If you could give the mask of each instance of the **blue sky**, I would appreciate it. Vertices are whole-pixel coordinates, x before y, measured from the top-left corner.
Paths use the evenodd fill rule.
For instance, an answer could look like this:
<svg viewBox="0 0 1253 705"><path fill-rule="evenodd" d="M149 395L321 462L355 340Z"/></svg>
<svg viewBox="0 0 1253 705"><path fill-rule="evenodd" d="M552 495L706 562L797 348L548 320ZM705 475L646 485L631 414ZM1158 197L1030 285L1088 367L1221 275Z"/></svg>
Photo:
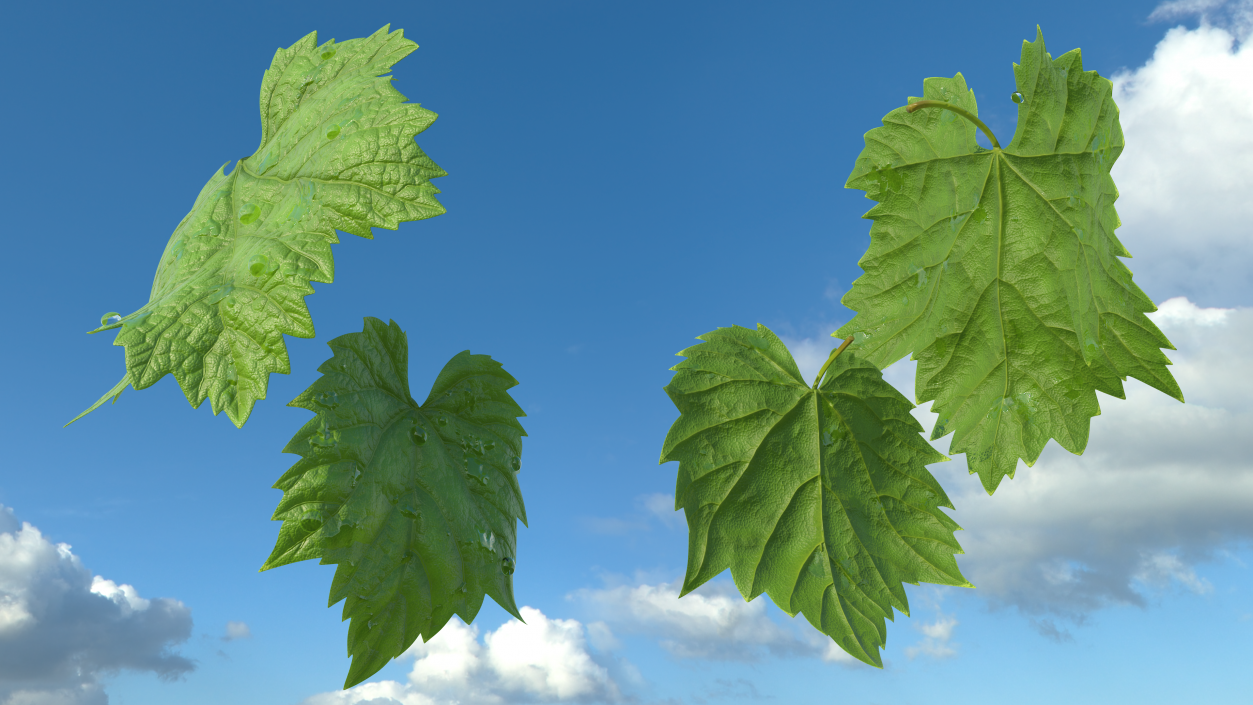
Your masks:
<svg viewBox="0 0 1253 705"><path fill-rule="evenodd" d="M359 705L491 705L510 702L708 704L744 701L885 703L1234 702L1247 695L1247 665L1253 650L1253 380L1248 373L1253 342L1253 88L1253 3L1170 2L932 4L808 3L367 2L27 3L5 10L9 28L3 183L8 327L0 359L13 374L0 417L0 705ZM763 597L746 604L725 574L680 600L687 525L672 509L676 464L657 464L663 438L678 412L663 391L678 352L715 327L764 324L780 335L811 378L852 312L840 305L870 238L863 193L842 189L866 133L931 77L963 73L995 133L1013 135L1012 64L1039 23L1053 56L1081 46L1085 67L1114 79L1128 147L1115 168L1121 229L1136 281L1157 304L1186 406L1130 380L1126 402L1103 397L1086 454L1074 457L1054 444L989 498L959 456L930 468L954 500L962 571L979 589L907 586L913 616L889 621L883 671L852 661L801 618L790 619ZM316 30L320 41L368 36L387 23L421 46L393 69L397 90L440 116L416 141L449 175L435 181L447 214L335 245L336 278L307 299L318 336L286 340L293 373L275 376L244 429L189 405L171 377L61 428L122 376L123 354L109 333L85 336L103 313L141 307L164 244L216 168L253 152L259 140L258 87L275 51ZM521 483L531 525L519 529L515 593L529 624L521 625L488 600L470 628L456 620L356 688L340 691L349 664L339 606L325 607L333 569L311 561L258 573L278 534L276 481L297 457L279 452L310 412L284 406L315 379L331 338L361 329L363 315L395 320L409 335L411 385L420 400L446 360L462 350L489 354L521 383L510 392L527 413ZM912 399L913 367L901 361L884 375ZM914 413L929 431L935 420L925 405Z"/></svg>

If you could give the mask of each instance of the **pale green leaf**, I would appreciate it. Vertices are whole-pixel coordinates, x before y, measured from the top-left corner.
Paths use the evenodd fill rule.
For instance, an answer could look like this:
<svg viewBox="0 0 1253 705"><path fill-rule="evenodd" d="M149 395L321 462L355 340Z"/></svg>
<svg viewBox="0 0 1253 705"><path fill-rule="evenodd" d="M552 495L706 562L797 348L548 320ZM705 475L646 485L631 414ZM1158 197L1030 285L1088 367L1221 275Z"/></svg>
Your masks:
<svg viewBox="0 0 1253 705"><path fill-rule="evenodd" d="M228 175L219 167L173 234L160 260L147 305L90 333L121 327L114 344L125 347L126 383L143 390L172 372L193 408L209 398L214 415L224 410L235 425L244 425L256 401L265 397L270 373L291 371L283 335L312 339L315 329L303 297L314 292L310 282L333 282L332 244L338 243L336 229L371 239L371 226L397 230L398 224L444 213L430 179L447 175L418 148L413 138L432 123L437 115L405 100L384 73L418 46L386 26L368 38L318 45L314 31L288 49L279 49L261 84L262 143Z"/></svg>
<svg viewBox="0 0 1253 705"><path fill-rule="evenodd" d="M872 221L870 247L859 263L864 270L842 302L859 314L833 335L856 337L852 350L883 369L909 354L917 361L916 402L932 401L939 417L931 439L954 432L950 452L962 452L990 495L1006 475L1012 477L1019 458L1033 465L1050 437L1075 454L1086 448L1091 417L1100 413L1095 391L1125 399L1122 383L1129 375L1183 401L1161 348L1175 349L1144 313L1157 310L1119 258L1130 256L1113 232L1120 224L1113 204L1118 195L1109 171L1124 147L1110 81L1082 68L1079 49L1052 59L1039 32L1035 42L1024 42L1021 63L1015 66L1019 103L1017 132L1008 147L985 150L976 145L976 125L945 108L894 109L869 133L846 186L863 190L878 203L864 216ZM960 74L951 79L933 78L924 81L924 99L947 102L977 116L975 98Z"/></svg>

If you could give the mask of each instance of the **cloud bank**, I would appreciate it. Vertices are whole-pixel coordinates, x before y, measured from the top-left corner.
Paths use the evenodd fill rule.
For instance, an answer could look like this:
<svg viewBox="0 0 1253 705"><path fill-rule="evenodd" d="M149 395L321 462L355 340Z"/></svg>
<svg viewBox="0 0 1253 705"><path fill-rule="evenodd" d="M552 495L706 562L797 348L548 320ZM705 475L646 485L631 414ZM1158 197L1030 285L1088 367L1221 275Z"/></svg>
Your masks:
<svg viewBox="0 0 1253 705"><path fill-rule="evenodd" d="M11 509L0 505L0 705L105 705L108 701L98 676L124 669L153 672L162 680L173 680L195 669L192 661L170 651L171 646L188 640L192 629L190 610L179 601L167 598L143 599L133 587L92 575L66 543L53 544L28 522L19 522Z"/></svg>
<svg viewBox="0 0 1253 705"><path fill-rule="evenodd" d="M1183 295L1204 306L1253 305L1253 188L1253 64L1253 45L1244 40L1253 24L1253 3L1189 2L1163 3L1151 16L1156 20L1201 15L1201 27L1191 30L1179 26L1168 31L1145 66L1112 76L1126 148L1111 172L1120 193L1116 206L1123 224L1117 235L1136 258L1128 262L1140 287L1156 301Z"/></svg>

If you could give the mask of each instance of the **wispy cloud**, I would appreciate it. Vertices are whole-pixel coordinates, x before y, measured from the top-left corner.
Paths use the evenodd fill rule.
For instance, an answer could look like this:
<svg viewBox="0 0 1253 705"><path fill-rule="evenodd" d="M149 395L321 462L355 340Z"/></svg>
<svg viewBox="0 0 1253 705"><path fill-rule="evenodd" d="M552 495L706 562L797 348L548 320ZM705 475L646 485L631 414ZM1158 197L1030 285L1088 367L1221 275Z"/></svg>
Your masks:
<svg viewBox="0 0 1253 705"><path fill-rule="evenodd" d="M1171 0L1160 4L1153 10L1148 19L1153 22L1166 22L1186 18L1198 18L1203 26L1219 27L1229 31L1242 41L1248 37L1253 27L1253 0Z"/></svg>
<svg viewBox="0 0 1253 705"><path fill-rule="evenodd" d="M578 519L583 528L594 534L620 536L638 532L651 530L656 522L669 529L674 530L684 527L684 515L682 510L674 510L674 498L672 494L653 493L638 496L634 498L635 511L626 517L607 517L585 516Z"/></svg>

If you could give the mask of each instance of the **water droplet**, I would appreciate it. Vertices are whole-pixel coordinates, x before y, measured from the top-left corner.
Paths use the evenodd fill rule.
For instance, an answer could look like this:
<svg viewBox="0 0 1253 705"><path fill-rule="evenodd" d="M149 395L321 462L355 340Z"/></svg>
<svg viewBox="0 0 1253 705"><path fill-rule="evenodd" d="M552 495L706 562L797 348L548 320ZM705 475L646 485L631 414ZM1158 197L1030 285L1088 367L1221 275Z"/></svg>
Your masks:
<svg viewBox="0 0 1253 705"><path fill-rule="evenodd" d="M493 442L489 442L482 446L485 451L490 451L494 449L495 447L495 443Z"/></svg>
<svg viewBox="0 0 1253 705"><path fill-rule="evenodd" d="M982 206L978 206L970 213L970 221L976 223L982 223L987 217L986 211Z"/></svg>
<svg viewBox="0 0 1253 705"><path fill-rule="evenodd" d="M512 468L514 472L520 471L520 459L517 457L513 457L510 462Z"/></svg>
<svg viewBox="0 0 1253 705"><path fill-rule="evenodd" d="M1011 96L1012 101L1017 104L1023 104L1025 101L1025 96L1020 92L1014 92Z"/></svg>
<svg viewBox="0 0 1253 705"><path fill-rule="evenodd" d="M1088 337L1085 342L1085 350L1090 357L1095 357L1100 350L1100 345L1095 340L1090 337Z"/></svg>
<svg viewBox="0 0 1253 705"><path fill-rule="evenodd" d="M341 131L341 127L339 123L335 123L328 126L325 135L327 139L335 139L339 135Z"/></svg>
<svg viewBox="0 0 1253 705"><path fill-rule="evenodd" d="M336 55L336 49L332 46L323 51L320 56L323 61L328 60L332 58Z"/></svg>
<svg viewBox="0 0 1253 705"><path fill-rule="evenodd" d="M338 534L341 528L341 524L340 519L336 516L331 516L322 525L324 537L332 537Z"/></svg>
<svg viewBox="0 0 1253 705"><path fill-rule="evenodd" d="M513 574L515 571L513 559L506 556L501 559L501 568L503 573L508 576Z"/></svg>
<svg viewBox="0 0 1253 705"><path fill-rule="evenodd" d="M101 326L119 323L121 320L121 315L117 312L110 312L101 316L100 322Z"/></svg>
<svg viewBox="0 0 1253 705"><path fill-rule="evenodd" d="M318 530L316 529L323 524L318 513L314 511L311 511L304 514L300 520L300 526L303 530L312 532Z"/></svg>
<svg viewBox="0 0 1253 705"><path fill-rule="evenodd" d="M448 424L447 418L443 416L441 416L437 419L437 423L441 426L447 426Z"/></svg>
<svg viewBox="0 0 1253 705"><path fill-rule="evenodd" d="M754 347L760 350L764 350L768 349L769 345L768 341L759 336L749 336L749 343Z"/></svg>
<svg viewBox="0 0 1253 705"><path fill-rule="evenodd" d="M400 505L399 510L402 516L412 519L417 519L420 515L417 507L413 503L411 498L406 498Z"/></svg>
<svg viewBox="0 0 1253 705"><path fill-rule="evenodd" d="M879 192L875 200L881 200L887 197L890 192L895 192L900 191L903 187L903 176L893 170L891 165L884 166L875 168L873 174L869 177L878 181Z"/></svg>
<svg viewBox="0 0 1253 705"><path fill-rule="evenodd" d="M315 404L322 406L328 409L334 409L338 407L339 403L338 394L332 391L330 392L322 392L315 396L314 400Z"/></svg>
<svg viewBox="0 0 1253 705"><path fill-rule="evenodd" d="M822 446L827 447L833 445L834 441L830 432L824 432L822 436Z"/></svg>
<svg viewBox="0 0 1253 705"><path fill-rule="evenodd" d="M410 433L412 442L416 445L421 446L425 444L427 440L427 435L425 430L415 426Z"/></svg>
<svg viewBox="0 0 1253 705"><path fill-rule="evenodd" d="M270 263L269 258L263 254L259 254L252 258L249 268L250 273L255 276L260 276L265 273Z"/></svg>
<svg viewBox="0 0 1253 705"><path fill-rule="evenodd" d="M285 278L289 278L296 274L297 268L294 262L284 262L281 266L281 273Z"/></svg>
<svg viewBox="0 0 1253 705"><path fill-rule="evenodd" d="M239 219L242 224L249 224L257 220L262 210L257 205L250 203L246 203L239 209Z"/></svg>

